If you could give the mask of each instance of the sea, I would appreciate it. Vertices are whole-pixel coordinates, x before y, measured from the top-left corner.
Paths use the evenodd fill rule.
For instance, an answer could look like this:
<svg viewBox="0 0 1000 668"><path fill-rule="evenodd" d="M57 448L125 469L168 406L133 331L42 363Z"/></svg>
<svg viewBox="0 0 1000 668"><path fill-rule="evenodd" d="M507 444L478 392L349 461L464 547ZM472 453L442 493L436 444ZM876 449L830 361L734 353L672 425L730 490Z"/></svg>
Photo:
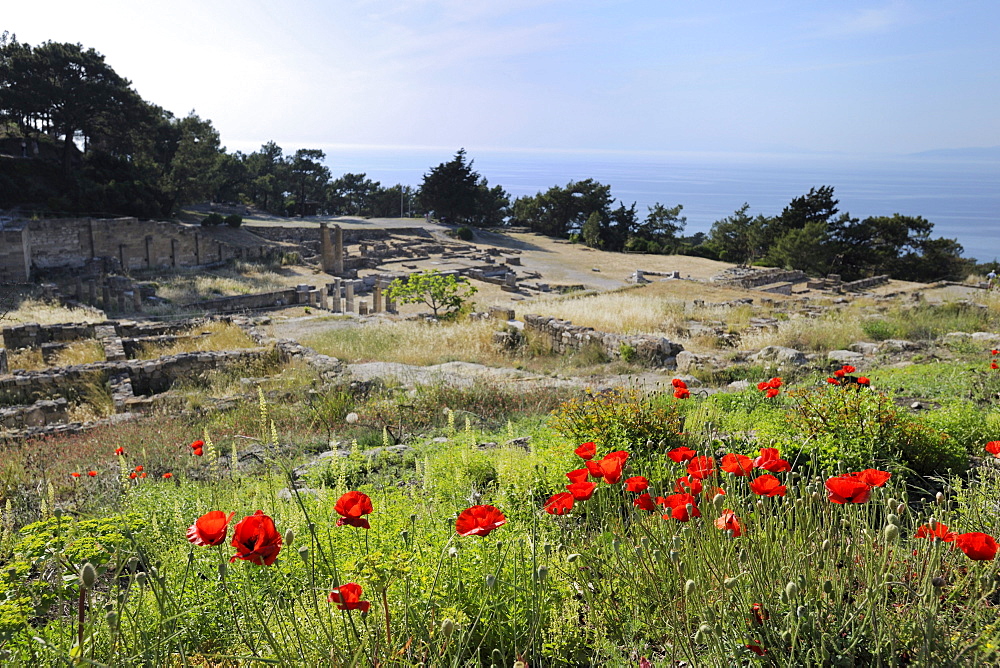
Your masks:
<svg viewBox="0 0 1000 668"><path fill-rule="evenodd" d="M897 213L923 217L935 225L931 236L957 239L964 249L964 256L986 262L1000 259L1000 149L931 152L899 156L867 157L837 154L626 152L467 149L467 158L473 161L473 169L494 185L502 185L513 197L536 194L553 186L590 178L610 186L612 195L627 206L636 203L640 218L655 202L670 206L681 204L687 220L685 235L709 231L714 221L727 217L747 202L751 214L777 215L793 199L818 186L832 185L841 210L859 218ZM417 186L432 167L452 159L457 149L361 147L326 145L326 161L334 177L347 173L362 173L386 186L398 184Z"/></svg>

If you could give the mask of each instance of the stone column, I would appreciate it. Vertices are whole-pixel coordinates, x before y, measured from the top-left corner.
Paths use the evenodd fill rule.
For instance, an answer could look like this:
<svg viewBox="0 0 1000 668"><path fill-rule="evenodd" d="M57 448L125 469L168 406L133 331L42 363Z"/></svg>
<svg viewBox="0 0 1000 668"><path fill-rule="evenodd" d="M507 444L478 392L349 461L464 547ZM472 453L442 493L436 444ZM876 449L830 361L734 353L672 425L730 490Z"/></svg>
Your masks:
<svg viewBox="0 0 1000 668"><path fill-rule="evenodd" d="M360 300L358 304L358 315L368 315L369 311L368 302L364 300Z"/></svg>
<svg viewBox="0 0 1000 668"><path fill-rule="evenodd" d="M376 313L381 312L383 307L383 298L381 281L377 281L374 287L373 294L373 303L372 310Z"/></svg>
<svg viewBox="0 0 1000 668"><path fill-rule="evenodd" d="M338 225L334 225L334 232L333 265L333 273L337 275L343 274L344 270L344 256L345 258L343 239L343 229Z"/></svg>
<svg viewBox="0 0 1000 668"><path fill-rule="evenodd" d="M330 231L327 223L320 223L321 253L321 267L324 272L329 272L334 270L334 251L330 236Z"/></svg>
<svg viewBox="0 0 1000 668"><path fill-rule="evenodd" d="M138 285L134 285L132 293L133 297L133 304L135 312L141 312L142 308L142 299L141 292Z"/></svg>
<svg viewBox="0 0 1000 668"><path fill-rule="evenodd" d="M7 350L4 348L0 348L0 375L4 375L8 373L8 361Z"/></svg>
<svg viewBox="0 0 1000 668"><path fill-rule="evenodd" d="M345 281L345 302L346 300L345 312L354 312L354 285L353 281Z"/></svg>
<svg viewBox="0 0 1000 668"><path fill-rule="evenodd" d="M323 285L318 291L318 302L319 308L325 310L329 310L328 293L328 289Z"/></svg>
<svg viewBox="0 0 1000 668"><path fill-rule="evenodd" d="M336 279L334 282L327 284L327 288L330 298L330 310L333 312L341 312L341 284L340 279Z"/></svg>

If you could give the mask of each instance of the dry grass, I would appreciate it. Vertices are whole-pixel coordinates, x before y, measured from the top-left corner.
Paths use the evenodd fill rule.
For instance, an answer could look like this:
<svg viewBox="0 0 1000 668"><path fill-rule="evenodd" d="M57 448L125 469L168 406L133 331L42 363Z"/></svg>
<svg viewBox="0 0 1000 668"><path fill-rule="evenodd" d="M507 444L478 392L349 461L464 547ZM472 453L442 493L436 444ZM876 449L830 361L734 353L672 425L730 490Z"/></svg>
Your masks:
<svg viewBox="0 0 1000 668"><path fill-rule="evenodd" d="M242 263L238 263L232 267L209 272L182 272L161 280L156 294L175 303L186 303L226 296L258 293L282 289L285 285L284 279L280 274L257 265Z"/></svg>
<svg viewBox="0 0 1000 668"><path fill-rule="evenodd" d="M626 334L661 332L675 329L684 319L684 302L669 300L648 294L640 289L627 289L608 293L592 294L575 297L563 297L536 301L526 308L538 314L550 316L569 321L576 325L590 327L596 330Z"/></svg>
<svg viewBox="0 0 1000 668"><path fill-rule="evenodd" d="M178 339L166 345L157 345L153 344L142 346L136 354L136 359L154 359L163 356L194 352L236 350L256 347L257 343L236 325L222 321L213 321L188 330L186 337Z"/></svg>
<svg viewBox="0 0 1000 668"><path fill-rule="evenodd" d="M435 324L407 321L370 324L357 327L332 329L322 333L303 337L302 342L321 353L352 362L382 361L419 365L429 365L458 360L493 365L503 365L509 362L493 345L492 336L497 327L496 322L482 321L467 321L456 323Z"/></svg>
<svg viewBox="0 0 1000 668"><path fill-rule="evenodd" d="M851 343L870 339L862 329L860 317L849 317L844 313L834 313L825 317L817 318L796 317L779 323L778 330L761 331L750 333L742 338L741 348L758 349L772 345L788 347L799 350L821 352L846 349Z"/></svg>
<svg viewBox="0 0 1000 668"><path fill-rule="evenodd" d="M14 326L29 323L35 323L45 325L65 323L90 323L103 322L106 318L102 311L88 307L72 308L66 307L54 302L46 302L32 297L28 297L21 300L17 300L14 306L3 318L0 325L7 326Z"/></svg>
<svg viewBox="0 0 1000 668"><path fill-rule="evenodd" d="M91 340L70 343L55 355L49 363L44 362L40 348L24 349L9 352L8 360L9 368L33 371L49 368L92 363L105 361L105 354L103 346L100 342Z"/></svg>

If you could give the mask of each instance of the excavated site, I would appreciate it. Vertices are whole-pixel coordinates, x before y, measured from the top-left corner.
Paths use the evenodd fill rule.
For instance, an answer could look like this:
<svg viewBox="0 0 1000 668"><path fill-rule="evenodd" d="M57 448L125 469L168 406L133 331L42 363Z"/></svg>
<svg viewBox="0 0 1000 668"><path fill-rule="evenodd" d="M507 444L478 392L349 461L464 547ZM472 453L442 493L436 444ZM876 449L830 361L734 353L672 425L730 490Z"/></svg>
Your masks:
<svg viewBox="0 0 1000 668"><path fill-rule="evenodd" d="M0 438L11 439L79 430L178 405L176 387L213 373L243 375L264 374L293 360L308 366L322 383L369 382L376 378L404 382L530 381L550 385L641 382L648 385L665 382L677 374L698 385L696 371L743 363L779 369L831 361L864 367L871 362L916 355L923 346L907 341L862 342L820 355L774 346L754 350L741 347L748 333L772 330L789 318L818 318L859 298L866 298L874 312L902 302L962 298L974 303L984 286L901 284L885 275L844 284L836 275L814 280L801 272L743 268L695 258L600 253L512 230L505 234L479 233L472 243L451 239L440 226L367 225L361 221L255 226L238 230L211 230L189 225L134 220L61 219L36 221L3 221L0 254L0 280L9 285L40 284L42 300L94 313L93 322L46 324L28 323L4 326L0 363ZM624 359L640 369L631 375L572 379L451 361L432 369L385 363L345 364L284 336L278 322L291 308L305 327L358 326L386 319L429 319L415 307L401 308L386 298L386 288L393 281L428 268L465 277L479 289L477 317L496 322L495 346L513 351L529 335L559 356L596 348L610 361ZM577 295L658 284L677 290L685 310L713 310L721 317L690 319L675 329L676 336L603 332L547 315L538 296ZM291 282L313 277L275 290L224 295L183 303L168 303L158 292L158 278L177 271L210 272L233 262L272 262L283 257L303 271L288 273ZM244 332L247 345L232 349L159 354L177 343L208 337L219 322ZM708 336L722 343L725 353L685 350L685 342ZM92 360L74 365L60 362L72 347L90 346ZM734 332L724 313L737 308L752 310L743 330ZM955 335L976 338L989 345L998 338L990 334Z"/></svg>

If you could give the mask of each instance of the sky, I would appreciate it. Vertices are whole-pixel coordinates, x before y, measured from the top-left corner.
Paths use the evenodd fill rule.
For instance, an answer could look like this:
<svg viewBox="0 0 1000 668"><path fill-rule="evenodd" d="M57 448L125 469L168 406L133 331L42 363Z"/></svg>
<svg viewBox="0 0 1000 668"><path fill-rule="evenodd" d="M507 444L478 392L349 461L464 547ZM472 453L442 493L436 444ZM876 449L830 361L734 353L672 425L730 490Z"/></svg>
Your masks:
<svg viewBox="0 0 1000 668"><path fill-rule="evenodd" d="M824 2L805 0L702 1L660 0L250 0L48 0L44 3L4 2L0 25L24 43L72 42L96 49L146 99L182 116L192 110L213 122L228 149L252 150L270 139L284 147L377 146L558 151L809 153L895 155L940 149L1000 146L1000 1L891 0Z"/></svg>

